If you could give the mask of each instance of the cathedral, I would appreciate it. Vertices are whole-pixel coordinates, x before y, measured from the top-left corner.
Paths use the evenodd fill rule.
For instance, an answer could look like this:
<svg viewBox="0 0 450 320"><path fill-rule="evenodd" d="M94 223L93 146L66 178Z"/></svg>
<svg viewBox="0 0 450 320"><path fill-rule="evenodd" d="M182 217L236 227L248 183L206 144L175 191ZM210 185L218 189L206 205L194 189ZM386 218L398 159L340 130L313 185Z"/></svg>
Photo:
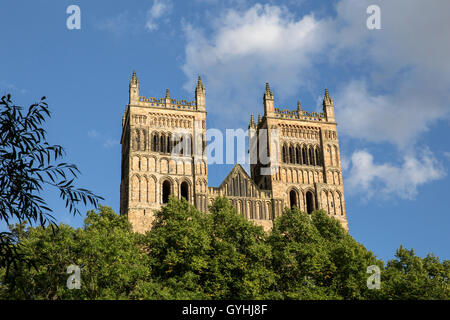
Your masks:
<svg viewBox="0 0 450 320"><path fill-rule="evenodd" d="M236 164L229 174L218 187L209 187L206 151L206 121L205 88L199 76L195 92L195 101L171 99L168 88L164 98L140 96L138 79L134 71L129 86L129 102L123 115L121 143L122 147L120 196L120 213L127 216L135 232L144 233L151 228L154 212L166 204L171 195L180 199L184 198L200 210L206 212L217 196L226 196L238 213L269 231L272 227L274 219L281 215L285 207L297 207L303 212L309 213L320 208L337 220L348 230L344 198L342 172L333 100L326 89L323 101L323 112L306 112L298 101L296 110L290 110L275 108L274 95L267 82L263 98L264 114L255 121L252 114L248 128L250 176L240 164Z"/></svg>

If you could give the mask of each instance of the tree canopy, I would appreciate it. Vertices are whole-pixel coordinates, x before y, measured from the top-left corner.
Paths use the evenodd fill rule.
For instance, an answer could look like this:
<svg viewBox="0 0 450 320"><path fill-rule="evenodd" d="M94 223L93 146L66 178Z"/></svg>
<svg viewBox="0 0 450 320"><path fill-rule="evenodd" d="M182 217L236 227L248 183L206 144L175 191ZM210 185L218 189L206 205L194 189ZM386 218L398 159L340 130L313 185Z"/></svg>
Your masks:
<svg viewBox="0 0 450 320"><path fill-rule="evenodd" d="M152 229L144 235L133 233L127 217L115 214L111 208L104 206L88 211L83 228L75 229L62 223L54 233L48 228L26 226L23 222L10 228L21 255L36 261L35 269L22 262L12 268L9 275L5 276L5 267L0 268L0 299L449 299L449 281L450 265L448 260L442 262L432 255L422 258L415 256L414 251L400 247L395 258L385 264L348 234L335 219L320 210L309 214L293 209L286 209L283 215L275 220L272 232L268 233L236 212L226 198L218 197L207 213L201 212L184 200L170 199L168 204L155 214ZM69 276L66 271L69 265L78 265L81 270L81 289L69 289L66 284ZM377 265L381 271L381 289L367 288L367 266Z"/></svg>
<svg viewBox="0 0 450 320"><path fill-rule="evenodd" d="M32 104L27 110L13 103L10 94L2 97L0 103L0 222L9 225L10 220L25 221L31 224L38 222L42 227L50 225L55 226L56 222L52 214L52 210L41 194L46 186L55 188L71 213L76 214L80 213L78 206L82 201L85 205L89 203L96 207L99 200L103 198L84 188L75 188L74 181L80 172L75 164L60 162L65 153L64 148L59 145L50 145L46 139L46 132L43 126L46 120L51 114L44 97L37 103ZM11 263L15 263L20 256L17 252L17 246L13 245L13 235L8 232L0 232L0 266L7 266L7 271Z"/></svg>

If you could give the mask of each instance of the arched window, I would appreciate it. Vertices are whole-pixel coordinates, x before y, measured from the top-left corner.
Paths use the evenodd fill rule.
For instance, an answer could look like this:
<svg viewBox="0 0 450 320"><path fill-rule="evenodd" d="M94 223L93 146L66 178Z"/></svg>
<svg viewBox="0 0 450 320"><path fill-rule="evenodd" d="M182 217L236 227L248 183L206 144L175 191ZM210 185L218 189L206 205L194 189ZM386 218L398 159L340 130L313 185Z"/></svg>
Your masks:
<svg viewBox="0 0 450 320"><path fill-rule="evenodd" d="M301 164L302 163L301 150L300 146L298 144L296 147L296 162L297 164Z"/></svg>
<svg viewBox="0 0 450 320"><path fill-rule="evenodd" d="M152 151L157 152L158 152L159 148L158 147L158 142L159 140L158 135L157 133L153 133L152 144Z"/></svg>
<svg viewBox="0 0 450 320"><path fill-rule="evenodd" d="M166 148L165 152L167 153L171 153L171 134L168 134L166 138Z"/></svg>
<svg viewBox="0 0 450 320"><path fill-rule="evenodd" d="M179 141L180 151L179 153L181 156L184 155L184 141L183 136L181 136Z"/></svg>
<svg viewBox="0 0 450 320"><path fill-rule="evenodd" d="M160 147L159 152L163 152L161 153L165 152L165 136L163 133L160 138Z"/></svg>
<svg viewBox="0 0 450 320"><path fill-rule="evenodd" d="M306 146L302 146L302 163L303 165L307 165L308 163L307 150Z"/></svg>
<svg viewBox="0 0 450 320"><path fill-rule="evenodd" d="M312 192L310 191L309 190L306 194L306 202L307 212L308 214L312 213L315 209L314 200L314 196Z"/></svg>
<svg viewBox="0 0 450 320"><path fill-rule="evenodd" d="M294 148L291 144L291 146L289 146L289 163L293 163L291 164L295 163L295 159Z"/></svg>
<svg viewBox="0 0 450 320"><path fill-rule="evenodd" d="M242 191L242 182L240 173L238 173L237 178L237 195L239 196L243 196Z"/></svg>
<svg viewBox="0 0 450 320"><path fill-rule="evenodd" d="M134 150L140 150L140 133L138 129L137 128L134 132Z"/></svg>
<svg viewBox="0 0 450 320"><path fill-rule="evenodd" d="M189 201L189 186L187 182L185 181L184 180L181 184L180 188L181 198L183 198Z"/></svg>
<svg viewBox="0 0 450 320"><path fill-rule="evenodd" d="M297 195L296 191L292 189L289 193L290 204L290 208L298 207L297 199Z"/></svg>
<svg viewBox="0 0 450 320"><path fill-rule="evenodd" d="M163 183L162 188L162 203L168 203L169 197L171 193L171 184L169 180L165 180Z"/></svg>
<svg viewBox="0 0 450 320"><path fill-rule="evenodd" d="M318 148L317 146L315 150L316 158L316 165L320 166L321 165L322 165L320 154L319 146Z"/></svg>
<svg viewBox="0 0 450 320"><path fill-rule="evenodd" d="M311 165L314 165L314 156L312 147L308 147L309 163L307 164Z"/></svg>
<svg viewBox="0 0 450 320"><path fill-rule="evenodd" d="M282 161L283 163L287 163L287 147L284 143L282 150Z"/></svg>
<svg viewBox="0 0 450 320"><path fill-rule="evenodd" d="M143 129L142 128L141 133L140 150L146 151L147 139L146 135L146 131L147 130Z"/></svg>

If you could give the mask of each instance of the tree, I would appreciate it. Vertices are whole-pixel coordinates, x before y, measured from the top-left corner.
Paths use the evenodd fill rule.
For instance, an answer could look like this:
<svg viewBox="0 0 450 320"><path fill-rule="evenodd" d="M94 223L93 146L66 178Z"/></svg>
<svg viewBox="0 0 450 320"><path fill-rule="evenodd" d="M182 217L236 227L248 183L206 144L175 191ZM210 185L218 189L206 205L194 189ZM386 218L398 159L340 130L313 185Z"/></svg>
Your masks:
<svg viewBox="0 0 450 320"><path fill-rule="evenodd" d="M272 232L268 234L236 212L226 198L218 197L206 213L201 212L186 201L170 197L169 203L156 213L152 229L144 235L134 233L126 217L115 214L111 208L102 206L96 211L88 211L83 228L76 229L62 224L53 232L50 228L28 227L23 223L11 227L11 234L18 251L25 259L36 261L36 268L30 268L21 260L12 266L8 276L0 266L0 299L237 299L449 299L450 264L448 260L441 262L431 254L424 258L415 256L414 251L400 247L394 260L389 261L386 265L347 233L337 220L322 211L305 214L295 209L286 209L283 215L277 218ZM81 289L67 289L67 267L74 264L81 268ZM367 267L374 265L381 267L381 290L367 288Z"/></svg>
<svg viewBox="0 0 450 320"><path fill-rule="evenodd" d="M37 103L31 105L26 112L23 108L12 103L10 94L3 96L0 102L0 220L9 225L10 219L16 219L20 222L26 221L31 225L37 222L43 227L47 225L56 226L54 217L44 198L40 194L45 186L54 187L70 212L74 214L79 214L78 203L83 202L85 206L88 202L97 208L98 201L103 198L86 189L74 187L74 181L80 173L76 165L59 161L65 153L63 147L59 145L50 145L46 140L46 132L42 126L45 121L46 117L50 117L50 111L44 97ZM13 235L9 232L0 232L0 266L7 266L7 272L11 263L19 258L14 242Z"/></svg>
<svg viewBox="0 0 450 320"><path fill-rule="evenodd" d="M127 299L131 296L137 298L136 294L138 285L145 283L147 288L153 285L158 292L158 287L150 278L150 272L148 256L139 243L139 235L133 233L126 217L115 214L110 207L100 206L98 212L90 210L87 215L83 229L74 229L67 225L62 224L53 232L50 228L30 227L24 231L19 224L12 228L12 234L21 234L20 247L19 251L23 256L36 262L36 268L29 268L26 263L21 261L12 266L10 274L3 277L3 287L0 286L0 298L15 299ZM67 288L67 280L70 275L66 273L68 265L78 265L81 269L81 286L79 290Z"/></svg>
<svg viewBox="0 0 450 320"><path fill-rule="evenodd" d="M174 198L170 199L168 204L157 213L152 228L147 234L147 240L153 278L162 283L167 284L175 299L253 299L266 297L271 287L275 282L275 277L271 269L271 251L262 228L255 225L236 213L227 200L219 197L211 207L209 213L200 212L186 201L179 201Z"/></svg>
<svg viewBox="0 0 450 320"><path fill-rule="evenodd" d="M262 299L272 297L271 291L275 284L276 277L271 265L272 255L271 247L267 242L267 235L261 226L257 226L236 212L227 199L223 197L218 197L209 210L212 217L212 246L215 254L211 257L209 269L210 278L208 283L210 287L210 294L217 299Z"/></svg>
<svg viewBox="0 0 450 320"><path fill-rule="evenodd" d="M168 204L156 213L152 228L146 235L146 243L148 247L152 277L165 284L167 290L172 299L209 299L203 287L207 276L208 267L212 252L211 241L211 230L212 224L211 217L205 213L199 211L186 201L179 201L170 196Z"/></svg>
<svg viewBox="0 0 450 320"><path fill-rule="evenodd" d="M358 243L345 231L337 220L329 217L326 213L320 210L314 212L310 215L301 212L296 208L285 210L284 214L275 220L274 227L269 239L273 252L273 268L278 277L277 289L282 298L293 299L361 299L371 295L366 285L367 277L366 271L368 266L373 265L383 266L381 261L377 260L371 252Z"/></svg>
<svg viewBox="0 0 450 320"><path fill-rule="evenodd" d="M385 299L417 300L424 299L428 300L432 299L447 300L450 298L450 286L449 282L450 276L450 260L445 260L441 263L438 258L431 254L429 254L424 258L416 256L413 249L409 250L401 246L396 252L396 258L388 262L385 270L382 274L381 283L381 291L380 298Z"/></svg>

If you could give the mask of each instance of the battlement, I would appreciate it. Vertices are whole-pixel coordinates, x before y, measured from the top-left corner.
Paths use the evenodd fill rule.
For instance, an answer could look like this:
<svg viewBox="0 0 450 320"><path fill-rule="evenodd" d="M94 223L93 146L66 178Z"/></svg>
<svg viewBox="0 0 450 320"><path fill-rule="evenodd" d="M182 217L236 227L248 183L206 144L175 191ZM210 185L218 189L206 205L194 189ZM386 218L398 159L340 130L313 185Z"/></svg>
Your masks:
<svg viewBox="0 0 450 320"><path fill-rule="evenodd" d="M191 110L198 111L197 106L195 101L189 101L182 99L183 100L171 99L161 98L149 97L139 96L139 106L150 107L163 108L170 109Z"/></svg>
<svg viewBox="0 0 450 320"><path fill-rule="evenodd" d="M306 120L311 121L315 121L326 122L326 117L325 113L309 112L301 110L300 111L294 110L275 108L275 117L279 118L288 119Z"/></svg>
<svg viewBox="0 0 450 320"><path fill-rule="evenodd" d="M140 96L139 93L139 81L134 70L129 85L129 104L133 106L145 107L150 108L161 108L174 110L197 111L205 112L205 88L199 76L195 93L195 100L189 101L183 99L179 100L171 98L170 94L169 89L166 89L166 93L165 97L160 98Z"/></svg>

